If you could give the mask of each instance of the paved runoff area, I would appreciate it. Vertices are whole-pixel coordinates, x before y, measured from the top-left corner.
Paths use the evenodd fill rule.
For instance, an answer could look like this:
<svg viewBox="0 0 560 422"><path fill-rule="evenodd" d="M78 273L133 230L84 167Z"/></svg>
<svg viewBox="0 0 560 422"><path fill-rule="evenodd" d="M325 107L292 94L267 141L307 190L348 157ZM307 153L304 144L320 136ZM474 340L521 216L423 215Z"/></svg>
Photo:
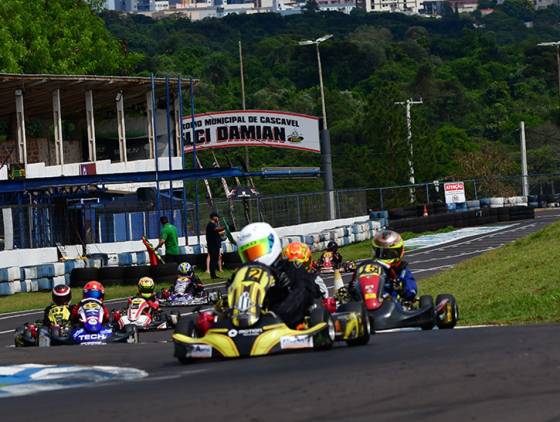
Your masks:
<svg viewBox="0 0 560 422"><path fill-rule="evenodd" d="M29 311L20 313L0 314L0 398L3 422L39 419L46 421L75 419L96 421L102 418L117 421L154 418L177 421L205 418L247 421L298 420L396 420L408 419L437 421L462 420L557 420L559 413L560 391L558 384L560 361L560 325L542 325L403 332L373 335L368 346L351 348L339 344L332 351L296 353L259 358L208 362L180 365L173 356L173 345L168 342L171 332L142 333L138 345L121 344L87 347L13 348L13 328L41 317L39 312ZM451 268L459 262L511 242L560 219L560 209L537 212L537 219L492 225L440 244L425 244L406 255L419 281L438 272ZM12 380L19 373L24 377L44 370L42 378L51 372L76 372L76 366L95 379L81 389L75 379L67 381L71 388L42 390L31 396L14 396L9 389L21 391L22 382ZM118 377L94 371L106 367L124 370ZM43 365L47 367L22 367L29 364ZM12 377L11 386L1 379ZM193 312L188 307L182 313Z"/></svg>

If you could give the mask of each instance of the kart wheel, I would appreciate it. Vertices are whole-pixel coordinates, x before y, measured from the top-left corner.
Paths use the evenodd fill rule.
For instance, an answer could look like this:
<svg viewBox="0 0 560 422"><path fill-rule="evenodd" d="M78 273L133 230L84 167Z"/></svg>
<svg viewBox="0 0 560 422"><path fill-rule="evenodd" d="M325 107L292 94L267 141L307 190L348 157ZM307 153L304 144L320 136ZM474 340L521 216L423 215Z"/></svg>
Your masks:
<svg viewBox="0 0 560 422"><path fill-rule="evenodd" d="M322 322L326 322L327 326L320 332L315 335L313 339L314 341L314 350L327 350L331 349L335 340L336 333L334 321L332 317L328 311L321 306L315 309L312 313L310 320L312 326Z"/></svg>
<svg viewBox="0 0 560 422"><path fill-rule="evenodd" d="M449 294L441 294L436 297L436 323L439 329L451 329L455 327L459 318L459 313L458 306L455 299L453 295Z"/></svg>
<svg viewBox="0 0 560 422"><path fill-rule="evenodd" d="M421 309L430 308L434 309L434 304L433 297L430 295L424 295L420 297L420 307ZM432 322L422 325L421 328L423 330L430 330L434 329L435 321L430 321Z"/></svg>
<svg viewBox="0 0 560 422"><path fill-rule="evenodd" d="M196 329L196 325L194 320L191 316L191 318L184 318L180 319L176 327L174 332L176 333L185 335L189 337L196 338L198 337ZM186 349L184 345L175 341L175 351L174 356L183 364L187 364L192 362L192 358L186 356Z"/></svg>
<svg viewBox="0 0 560 422"><path fill-rule="evenodd" d="M369 315L366 307L362 303L361 318L362 329L363 334L355 339L351 339L346 342L349 347L366 345L369 343L371 332L372 334L371 325Z"/></svg>
<svg viewBox="0 0 560 422"><path fill-rule="evenodd" d="M176 327L181 317L180 313L178 312L172 312L166 315L166 317L167 323L170 328Z"/></svg>
<svg viewBox="0 0 560 422"><path fill-rule="evenodd" d="M128 335L126 342L127 343L131 344L135 344L139 343L139 336L138 329L135 325L131 324L124 326L124 330Z"/></svg>

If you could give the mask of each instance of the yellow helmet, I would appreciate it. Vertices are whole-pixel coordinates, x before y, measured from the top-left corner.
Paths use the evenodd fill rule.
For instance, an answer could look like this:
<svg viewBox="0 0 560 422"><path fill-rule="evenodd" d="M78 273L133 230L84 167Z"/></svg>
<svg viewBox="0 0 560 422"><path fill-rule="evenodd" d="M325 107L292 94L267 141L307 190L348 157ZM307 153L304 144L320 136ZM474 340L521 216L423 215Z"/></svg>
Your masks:
<svg viewBox="0 0 560 422"><path fill-rule="evenodd" d="M404 242L401 236L397 232L390 230L381 230L376 233L372 241L374 255L377 260L389 265L396 265L400 262L404 255Z"/></svg>
<svg viewBox="0 0 560 422"><path fill-rule="evenodd" d="M137 285L138 287L138 294L143 297L147 299L151 299L154 295L155 289L155 284L153 279L149 277L141 277Z"/></svg>

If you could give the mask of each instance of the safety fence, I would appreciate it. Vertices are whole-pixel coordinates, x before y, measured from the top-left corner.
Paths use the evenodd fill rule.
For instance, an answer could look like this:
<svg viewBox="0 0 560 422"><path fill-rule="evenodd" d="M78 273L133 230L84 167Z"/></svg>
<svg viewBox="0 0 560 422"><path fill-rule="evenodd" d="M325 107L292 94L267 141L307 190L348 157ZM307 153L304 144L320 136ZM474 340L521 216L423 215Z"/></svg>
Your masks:
<svg viewBox="0 0 560 422"><path fill-rule="evenodd" d="M179 236L203 234L209 213L215 209L227 220L233 230L240 228L250 221L266 221L276 227L329 220L327 193L322 192L264 196L242 200L215 199L211 205L202 198L197 207L191 200L184 206L178 201L164 203L160 210L156 210L153 201L139 200L127 202L106 202L86 200L75 200L66 203L58 201L53 204L39 204L4 206L0 215L0 249L12 249L52 247L58 245L104 243L137 240L143 235L149 238L158 238L160 229L159 216L166 215L177 228ZM432 209L447 211L442 183L430 183L390 187L336 190L334 194L337 219L365 215L371 210L390 210L390 219L407 218L421 214L423 204L428 204ZM484 201L488 197L510 197L521 194L521 177L504 178L490 178L464 181L467 200L463 209L472 208L468 202ZM530 195L527 200L532 207L556 205L560 204L560 195L555 193L560 185L560 176L556 175L533 176L529 179Z"/></svg>

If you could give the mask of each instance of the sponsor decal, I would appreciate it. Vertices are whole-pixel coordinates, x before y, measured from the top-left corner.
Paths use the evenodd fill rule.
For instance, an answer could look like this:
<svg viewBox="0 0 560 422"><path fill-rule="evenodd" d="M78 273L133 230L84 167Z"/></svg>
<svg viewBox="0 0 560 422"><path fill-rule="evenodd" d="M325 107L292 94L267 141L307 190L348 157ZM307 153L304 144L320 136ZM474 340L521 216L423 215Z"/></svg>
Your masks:
<svg viewBox="0 0 560 422"><path fill-rule="evenodd" d="M235 329L230 329L228 332L228 336L232 338L236 337L238 333L239 332Z"/></svg>
<svg viewBox="0 0 560 422"><path fill-rule="evenodd" d="M262 328L253 328L251 329L246 329L238 330L238 334L242 336L256 336L260 335L263 331Z"/></svg>
<svg viewBox="0 0 560 422"><path fill-rule="evenodd" d="M295 335L293 336L285 336L281 337L280 346L281 344L281 349L294 349L313 348L313 337L308 335Z"/></svg>
<svg viewBox="0 0 560 422"><path fill-rule="evenodd" d="M247 146L265 146L296 149L320 153L319 119L315 117L301 114L266 110L246 110L242 111L230 111L205 113L194 116L194 136L191 116L185 117L183 121L183 129L186 138L185 149L187 153L193 150L193 137L197 150L216 148Z"/></svg>
<svg viewBox="0 0 560 422"><path fill-rule="evenodd" d="M108 337L108 335L103 333L93 333L89 334L81 334L77 336L78 340L83 342L98 341L106 340Z"/></svg>
<svg viewBox="0 0 560 422"><path fill-rule="evenodd" d="M187 354L188 357L197 358L211 358L212 356L212 348L210 345L200 344L193 344L195 345L190 345L190 348Z"/></svg>
<svg viewBox="0 0 560 422"><path fill-rule="evenodd" d="M6 397L26 395L40 392L79 387L99 382L136 380L147 376L147 372L133 368L127 368L100 366L47 365L26 364L22 365L0 366L0 397Z"/></svg>
<svg viewBox="0 0 560 422"><path fill-rule="evenodd" d="M377 297L375 293L366 293L365 295L365 299L368 300L372 299L376 299Z"/></svg>

